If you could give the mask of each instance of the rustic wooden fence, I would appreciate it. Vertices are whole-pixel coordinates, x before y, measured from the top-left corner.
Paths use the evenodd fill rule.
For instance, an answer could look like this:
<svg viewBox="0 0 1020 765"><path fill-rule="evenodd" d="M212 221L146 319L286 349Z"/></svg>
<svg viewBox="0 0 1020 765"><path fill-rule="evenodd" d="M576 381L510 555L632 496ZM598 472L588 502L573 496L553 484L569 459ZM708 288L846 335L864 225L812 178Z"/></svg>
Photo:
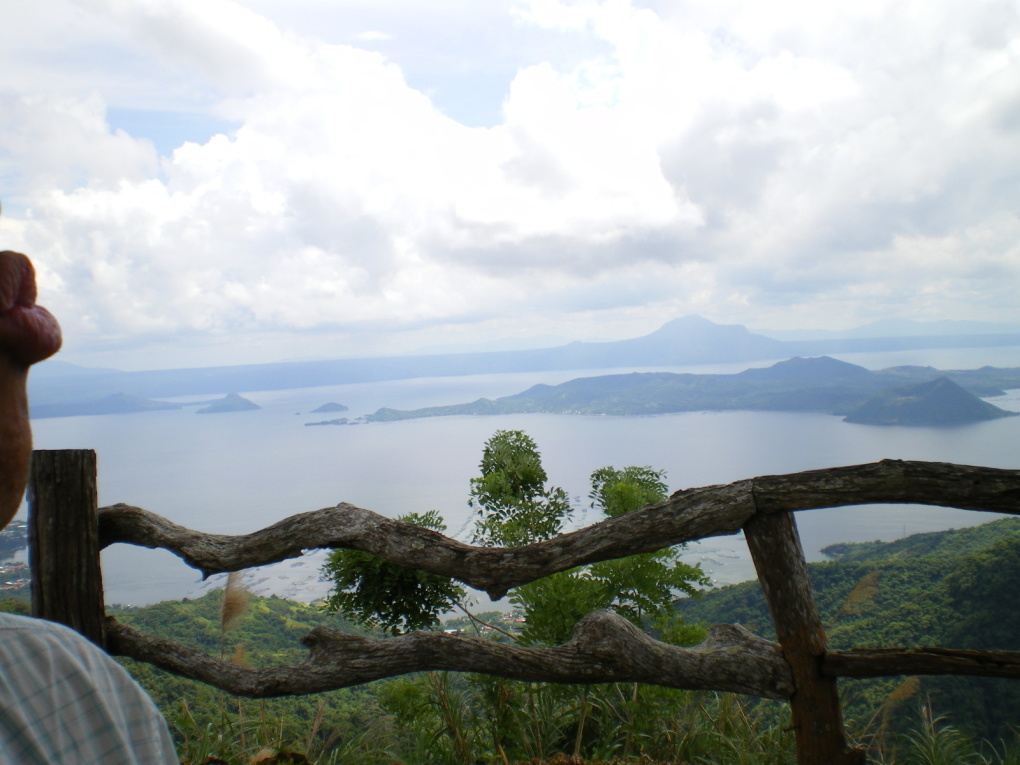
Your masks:
<svg viewBox="0 0 1020 765"><path fill-rule="evenodd" d="M293 516L252 534L236 536L207 534L187 529L145 510L123 504L97 508L95 453L89 450L35 451L29 487L33 610L36 616L66 623L116 655L128 656L242 696L264 697L321 692L415 671L438 670L479 672L520 680L566 683L633 681L687 689L728 691L790 701L800 765L863 764L866 754L851 744L844 729L836 678L913 674L952 674L1020 678L1020 652L989 652L935 648L830 651L812 594L793 512L876 503L914 503L1020 515L1020 471L925 462L891 461L753 479L677 492L664 502L546 541L510 549L477 547L346 504ZM242 667L131 628L105 615L98 551L116 542L170 550L205 576L269 564L302 555L305 549L339 547L366 551L400 564L455 578L498 599L514 587L569 568L743 530L775 625L778 644L759 638L738 625L713 625L704 643L685 649L657 642L612 612L593 613L578 622L573 639L563 646L535 649L445 633L419 632L373 640L328 629L315 629L301 641L310 649L309 658L299 665L261 669Z"/></svg>

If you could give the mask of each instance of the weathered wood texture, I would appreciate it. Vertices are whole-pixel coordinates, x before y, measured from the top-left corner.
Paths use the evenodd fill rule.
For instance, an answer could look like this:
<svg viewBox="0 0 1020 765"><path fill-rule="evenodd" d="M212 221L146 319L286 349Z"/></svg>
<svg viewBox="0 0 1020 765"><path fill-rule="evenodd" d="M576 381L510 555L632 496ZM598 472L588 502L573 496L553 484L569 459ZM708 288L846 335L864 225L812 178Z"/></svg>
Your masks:
<svg viewBox="0 0 1020 765"><path fill-rule="evenodd" d="M747 523L744 531L783 653L791 669L796 689L790 700L799 763L864 763L864 751L850 748L844 728L836 680L821 674L821 661L827 649L827 639L816 608L800 540L792 513L758 514Z"/></svg>
<svg viewBox="0 0 1020 765"><path fill-rule="evenodd" d="M31 589L33 615L70 626L100 646L104 645L105 608L100 564L98 532L96 452L89 450L38 450L33 452L28 488L29 512L29 561L32 574Z"/></svg>
<svg viewBox="0 0 1020 765"><path fill-rule="evenodd" d="M243 536L211 535L191 531L141 509L125 505L102 508L100 518L102 543L122 542L169 549L206 576L276 562L301 555L304 550L318 547L358 549L403 565L458 579L499 599L515 586L579 565L659 549L679 541L738 531L754 511L746 486L692 492L682 500L675 501L681 512L667 505L654 515L639 510L625 516L628 522L621 524L622 517L612 518L597 525L550 540L516 548L492 548L472 546L415 525L394 520L349 504L296 515L262 530Z"/></svg>
<svg viewBox="0 0 1020 765"><path fill-rule="evenodd" d="M764 513L794 511L877 503L887 504L894 503L921 504L1020 515L1020 471L935 462L884 460L855 466L816 470L784 475L753 478L757 509Z"/></svg>
<svg viewBox="0 0 1020 765"><path fill-rule="evenodd" d="M258 566L300 556L304 549L334 547L362 550L406 566L453 577L498 599L514 587L576 566L656 550L692 540L738 532L756 512L768 513L874 503L913 503L1020 514L1020 471L920 462L886 461L864 465L758 478L678 492L665 501L547 541L512 549L473 547L430 530L397 521L348 504L296 515L252 534L234 536L197 533L144 510L123 504L100 509L101 546L119 542L169 550L206 575Z"/></svg>
<svg viewBox="0 0 1020 765"><path fill-rule="evenodd" d="M1010 651L988 651L924 647L918 648L855 649L827 652L822 663L822 674L834 677L881 677L895 675L956 675L979 676L1020 679L1020 652Z"/></svg>
<svg viewBox="0 0 1020 765"><path fill-rule="evenodd" d="M590 614L577 623L572 641L554 648L525 648L484 639L433 632L415 632L393 638L373 639L323 628L315 629L301 641L311 650L308 659L300 665L259 669L242 667L145 633L109 619L107 628L109 650L209 684L238 695L260 697L315 693L414 672L436 670L470 671L526 681L580 684L623 681L697 690L721 690L777 699L787 699L793 691L790 671L777 645L755 636L739 625L714 625L701 645L685 649L656 641L613 612L601 611Z"/></svg>

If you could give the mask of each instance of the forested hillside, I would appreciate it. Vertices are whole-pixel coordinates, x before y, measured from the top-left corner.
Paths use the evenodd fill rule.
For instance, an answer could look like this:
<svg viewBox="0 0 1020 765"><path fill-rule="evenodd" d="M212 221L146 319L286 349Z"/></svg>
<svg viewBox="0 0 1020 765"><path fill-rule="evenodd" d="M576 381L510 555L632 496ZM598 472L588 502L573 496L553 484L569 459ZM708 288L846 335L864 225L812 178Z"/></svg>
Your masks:
<svg viewBox="0 0 1020 765"><path fill-rule="evenodd" d="M122 661L156 701L187 752L222 752L221 735L243 742L241 748L290 748L306 752L324 752L361 739L381 719L373 700L379 689L371 687L346 689L318 695L264 700L240 699L198 682L184 679L127 658ZM111 609L110 614L119 620L146 631L170 638L215 656L225 656L248 666L267 666L298 663L308 655L299 640L317 625L357 632L361 630L338 617L325 615L320 608L278 598L250 598L232 619L223 620L223 590L216 590L194 600L170 601L139 608Z"/></svg>
<svg viewBox="0 0 1020 765"><path fill-rule="evenodd" d="M1013 606L1020 583L1020 519L1009 518L972 528L916 535L890 543L839 544L824 550L838 560L809 565L813 589L832 649L935 646L971 649L1020 650L1020 612ZM901 712L913 712L920 702L930 701L933 708L972 735L995 739L1020 722L1020 685L1017 681L954 677L927 677L907 686L912 692L901 703ZM715 589L699 599L684 600L679 605L686 618L693 621L741 623L760 636L774 638L762 591L755 581ZM861 725L885 711L883 705L904 677L864 681L843 680L844 702L849 718ZM900 726L916 722L915 714L899 714Z"/></svg>

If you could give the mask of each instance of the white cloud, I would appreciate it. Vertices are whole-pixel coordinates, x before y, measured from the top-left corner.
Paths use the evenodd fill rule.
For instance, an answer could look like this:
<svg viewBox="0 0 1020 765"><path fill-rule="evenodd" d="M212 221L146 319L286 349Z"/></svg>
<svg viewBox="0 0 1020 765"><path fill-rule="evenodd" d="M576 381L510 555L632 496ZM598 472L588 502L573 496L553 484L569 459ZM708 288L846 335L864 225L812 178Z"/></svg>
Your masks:
<svg viewBox="0 0 1020 765"><path fill-rule="evenodd" d="M354 39L367 42L385 42L393 39L392 35L385 32L373 30L368 30L354 34Z"/></svg>
<svg viewBox="0 0 1020 765"><path fill-rule="evenodd" d="M0 118L0 136L9 173L16 176L23 194L45 193L53 189L71 189L91 183L103 184L121 179L143 179L157 170L156 156L151 143L143 138L134 138L122 132L111 132L105 120L105 106L97 92L82 98L48 95L26 95L4 98Z"/></svg>
<svg viewBox="0 0 1020 765"><path fill-rule="evenodd" d="M372 330L407 333L431 326L477 324L481 334L500 321L508 332L565 333L596 319L626 334L693 310L719 320L766 324L784 316L844 325L885 315L1018 320L1017 307L1001 285L1020 276L1015 241L1020 118L1020 20L1012 4L858 2L843 4L716 2L638 6L627 0L519 3L498 20L522 39L555 40L568 53L553 59L542 44L524 45L504 86L502 123L485 128L461 125L411 81L471 55L486 69L486 50L417 47L406 69L377 52L336 40L386 43L398 57L408 50L399 15L422 12L401 4L354 8L343 31L295 32L280 20L295 12L272 3L92 0L83 9L49 0L81 22L77 41L33 11L17 22L36 35L40 51L27 68L32 87L0 75L0 139L6 209L0 232L37 258L45 296L66 323L69 353L140 342L167 343L176 335L277 338L286 331L347 333L350 353L367 352ZM109 128L106 108L202 110L237 127L159 158L149 139ZM55 55L65 42L93 75L91 87ZM13 56L30 54L9 30ZM441 39L467 39L472 30L450 30ZM309 15L321 8L309 0L294 7Z"/></svg>

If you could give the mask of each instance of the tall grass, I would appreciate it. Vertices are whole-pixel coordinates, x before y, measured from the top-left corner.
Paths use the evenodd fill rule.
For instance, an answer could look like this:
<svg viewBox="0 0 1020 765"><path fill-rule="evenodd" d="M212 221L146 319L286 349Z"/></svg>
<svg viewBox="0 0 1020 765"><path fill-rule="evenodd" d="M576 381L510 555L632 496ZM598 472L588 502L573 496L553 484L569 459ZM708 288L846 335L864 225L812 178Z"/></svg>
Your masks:
<svg viewBox="0 0 1020 765"><path fill-rule="evenodd" d="M201 727L183 701L173 724L183 740L180 755L188 765L210 762L244 765L287 761L286 754L299 754L314 765L574 765L794 765L795 741L786 704L755 701L735 694L682 691L624 683L580 688L532 685L443 673L426 673L386 683L380 690L378 711L363 729L343 737L321 730L321 714L303 731L295 731L254 702ZM1020 765L1020 736L994 742L970 740L927 702L917 706L918 723L905 734L889 735L882 748L875 747L877 729L860 737L869 742L869 761L878 765ZM515 709L494 724L486 712L493 701Z"/></svg>

